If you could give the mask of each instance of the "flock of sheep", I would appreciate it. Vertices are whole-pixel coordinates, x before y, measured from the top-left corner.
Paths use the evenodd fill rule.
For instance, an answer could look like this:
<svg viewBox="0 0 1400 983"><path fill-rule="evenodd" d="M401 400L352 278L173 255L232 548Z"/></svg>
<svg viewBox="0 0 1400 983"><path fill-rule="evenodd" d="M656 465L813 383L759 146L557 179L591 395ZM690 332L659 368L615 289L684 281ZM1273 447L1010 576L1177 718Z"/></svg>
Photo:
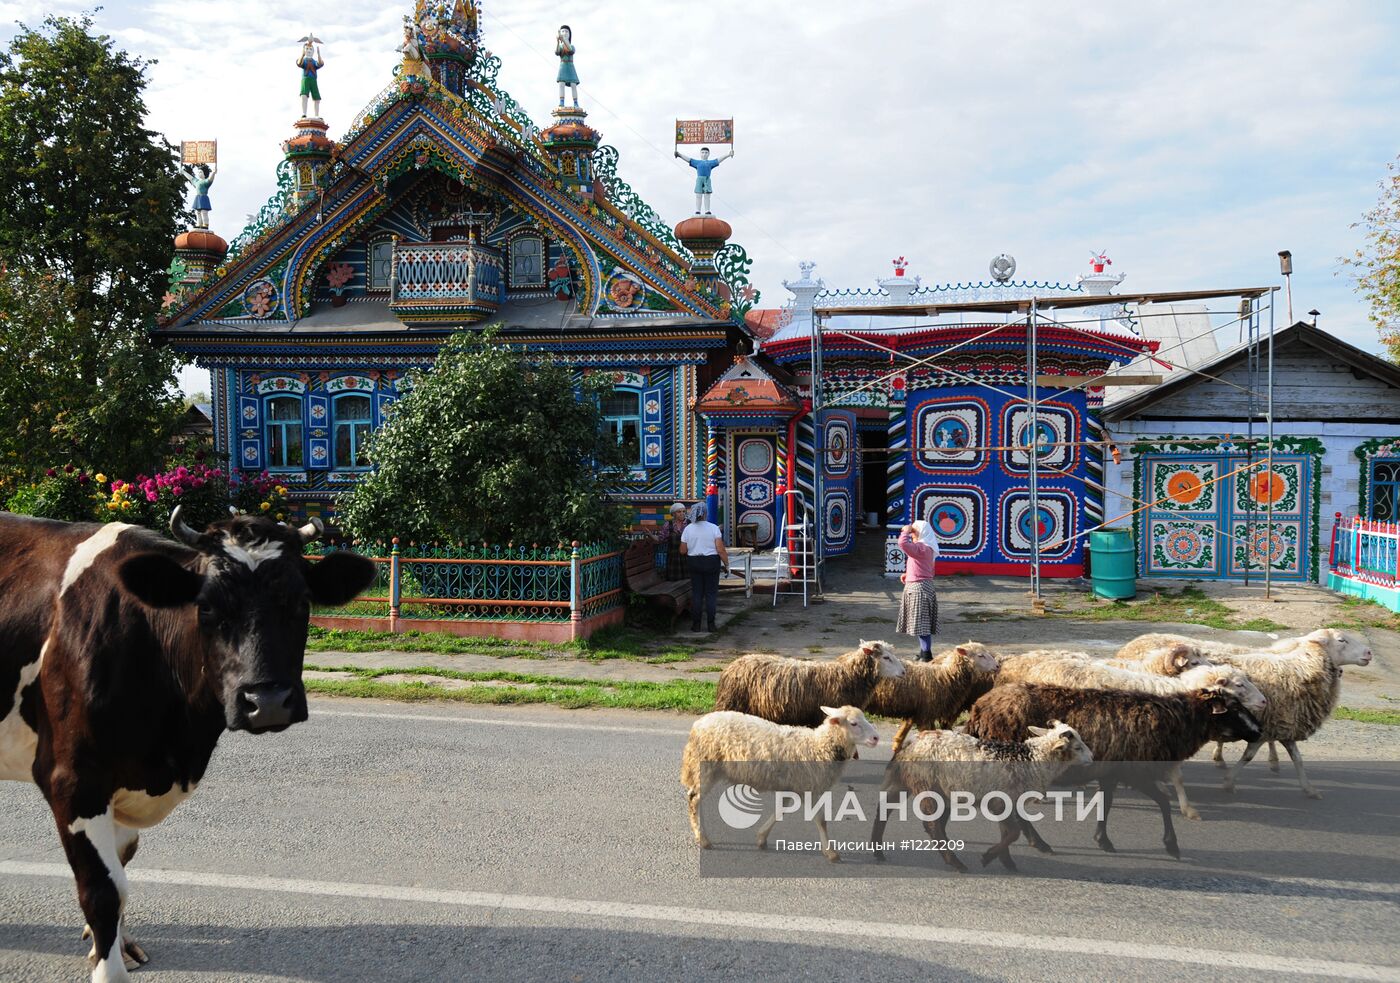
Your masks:
<svg viewBox="0 0 1400 983"><path fill-rule="evenodd" d="M742 656L724 669L717 686L716 710L695 722L684 752L681 775L697 844L709 847L697 808L709 788L721 781L771 791L819 794L832 788L860 745L874 746L879 738L865 713L902 719L882 790L985 793L993 775L1010 796L1030 790L1043 791L1072 768L1078 781L1096 779L1106 802L1093 838L1102 850L1114 852L1106 827L1114 790L1119 783L1139 790L1161 809L1166 852L1179 858L1169 798L1158 781L1173 783L1182 815L1199 820L1182 782L1181 763L1215 741L1215 762L1224 769L1223 744L1247 741L1243 756L1225 775L1225 790L1233 790L1239 770L1268 742L1271 768L1278 770L1275 743L1282 744L1292 760L1304 795L1320 797L1306 777L1297 745L1318 730L1338 702L1342 666L1368 664L1373 656L1364 635L1335 629L1324 629L1259 650L1165 634L1141 635L1104 662L1075 651L1042 650L1000 657L979 642L957 645L926 662L900 661L886 642L872 641L828 663L757 654ZM1051 852L1031 822L1009 817L1001 822L1002 839L981 857L1015 870L1008 848L1022 834L1035 849ZM827 859L839 861L821 818L815 818ZM944 818L924 823L930 836L947 844ZM952 850L943 849L945 864L966 870ZM773 817L759 828L758 846L764 848ZM877 819L871 841L878 842L884 822ZM966 713L966 723L956 732L949 729Z"/></svg>

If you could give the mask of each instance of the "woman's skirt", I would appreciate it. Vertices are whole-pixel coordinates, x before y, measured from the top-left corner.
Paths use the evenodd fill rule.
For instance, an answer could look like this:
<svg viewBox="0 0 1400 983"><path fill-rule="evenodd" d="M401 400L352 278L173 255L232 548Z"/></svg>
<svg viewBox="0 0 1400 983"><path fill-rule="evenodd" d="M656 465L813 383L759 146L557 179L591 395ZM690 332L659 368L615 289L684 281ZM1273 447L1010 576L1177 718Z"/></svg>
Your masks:
<svg viewBox="0 0 1400 983"><path fill-rule="evenodd" d="M937 594L931 581L922 580L905 583L897 623L897 632L914 636L938 634L938 607Z"/></svg>

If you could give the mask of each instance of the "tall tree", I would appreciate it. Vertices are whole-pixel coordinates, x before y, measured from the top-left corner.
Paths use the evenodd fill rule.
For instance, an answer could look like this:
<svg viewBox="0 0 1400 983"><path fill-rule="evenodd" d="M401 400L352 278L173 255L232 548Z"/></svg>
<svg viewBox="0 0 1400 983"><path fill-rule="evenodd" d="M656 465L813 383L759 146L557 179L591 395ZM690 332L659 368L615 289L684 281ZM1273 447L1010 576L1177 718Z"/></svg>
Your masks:
<svg viewBox="0 0 1400 983"><path fill-rule="evenodd" d="M172 241L183 219L183 181L172 146L144 125L147 62L116 49L110 37L94 33L91 19L47 18L38 29L23 27L0 57L0 264L0 313L7 315L0 333L0 459L31 471L67 461L125 474L154 464L182 409L174 385L174 357L150 344L146 334L166 288Z"/></svg>
<svg viewBox="0 0 1400 983"><path fill-rule="evenodd" d="M1387 167L1387 174L1380 184L1381 193L1376 207L1367 212L1354 227L1363 230L1364 245L1351 256L1341 261L1353 271L1358 290L1370 304L1372 320L1376 325L1392 361L1400 362L1400 162L1392 162Z"/></svg>
<svg viewBox="0 0 1400 983"><path fill-rule="evenodd" d="M624 455L613 433L604 429L598 402L604 384L576 380L568 367L521 354L481 336L458 335L442 349L431 371L417 375L412 391L395 405L390 419L370 437L369 458L376 468L338 503L341 522L360 539L401 539L550 545L612 538L622 530L621 510L605 497L610 472L614 481Z"/></svg>

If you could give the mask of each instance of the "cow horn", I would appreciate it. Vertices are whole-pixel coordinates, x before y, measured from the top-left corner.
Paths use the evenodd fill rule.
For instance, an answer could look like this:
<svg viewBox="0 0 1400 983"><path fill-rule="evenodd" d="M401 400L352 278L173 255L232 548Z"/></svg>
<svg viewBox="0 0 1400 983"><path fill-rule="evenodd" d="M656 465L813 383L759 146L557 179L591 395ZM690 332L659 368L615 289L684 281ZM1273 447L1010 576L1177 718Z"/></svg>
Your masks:
<svg viewBox="0 0 1400 983"><path fill-rule="evenodd" d="M318 517L313 517L304 525L299 527L297 531L304 546L320 537L324 531L324 524Z"/></svg>
<svg viewBox="0 0 1400 983"><path fill-rule="evenodd" d="M199 548L201 539L200 534L188 526L181 517L183 506L179 505L173 511L170 518L170 530L177 540L193 548Z"/></svg>

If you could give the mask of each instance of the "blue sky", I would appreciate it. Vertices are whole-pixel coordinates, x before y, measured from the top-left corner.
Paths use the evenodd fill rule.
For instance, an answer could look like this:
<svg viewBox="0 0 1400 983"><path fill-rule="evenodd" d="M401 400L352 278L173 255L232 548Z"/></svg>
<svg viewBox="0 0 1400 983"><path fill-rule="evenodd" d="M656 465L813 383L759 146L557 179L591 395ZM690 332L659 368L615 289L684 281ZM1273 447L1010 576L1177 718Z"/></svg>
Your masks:
<svg viewBox="0 0 1400 983"><path fill-rule="evenodd" d="M902 254L926 282L982 280L991 256L1011 252L1027 279L1073 281L1095 250L1107 250L1127 292L1277 284L1279 248L1295 253L1294 311L1322 310L1320 325L1371 351L1380 350L1374 331L1337 259L1361 243L1352 225L1373 202L1386 164L1400 153L1400 94L1394 63L1400 5L1386 2L1230 3L889 2L866 4L820 0L799 4L729 0L601 0L566 8L539 0L484 0L485 44L503 59L500 82L545 124L556 95L552 41L562 15L573 27L584 105L592 122L621 153L620 173L667 219L678 222L692 211L692 172L671 157L670 129L675 116L735 116L738 156L715 172L716 208L748 250L767 306L781 302L799 259L812 259L829 286L870 286ZM213 228L231 239L271 192L279 145L298 115L296 41L310 26L326 41L322 112L335 136L389 79L407 0L337 0L309 19L304 6L260 0L110 2L95 19L127 49L159 60L151 71L151 124L172 138L218 138L222 166L213 194ZM37 21L45 10L81 9L64 1L0 0L0 19Z"/></svg>

